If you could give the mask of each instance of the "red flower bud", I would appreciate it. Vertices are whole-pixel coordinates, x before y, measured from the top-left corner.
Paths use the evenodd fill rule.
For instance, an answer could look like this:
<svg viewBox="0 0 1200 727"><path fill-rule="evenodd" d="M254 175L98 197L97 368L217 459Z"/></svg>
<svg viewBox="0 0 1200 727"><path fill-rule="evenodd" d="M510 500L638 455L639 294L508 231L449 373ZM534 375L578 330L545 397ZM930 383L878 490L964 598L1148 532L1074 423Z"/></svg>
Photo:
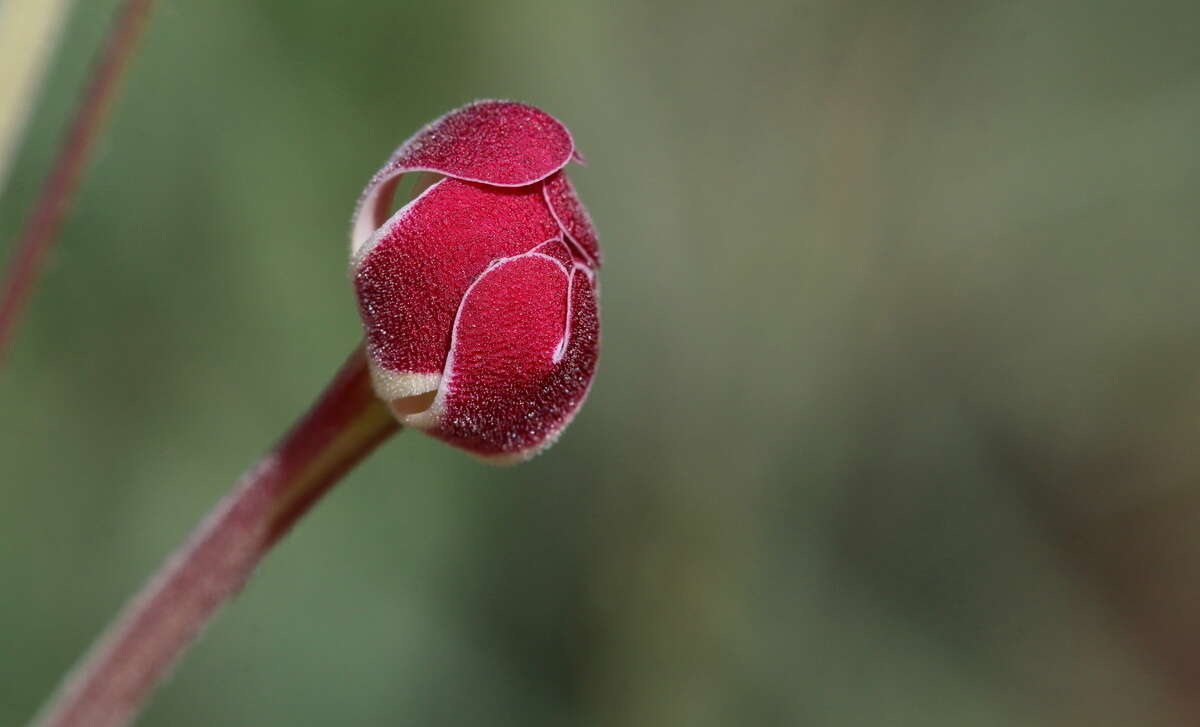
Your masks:
<svg viewBox="0 0 1200 727"><path fill-rule="evenodd" d="M562 169L571 159L580 160L569 132L560 122L538 109L513 102L483 100L452 112L423 128L399 148L365 188L352 224L351 266L367 339L367 351L374 387L403 424L420 429L492 462L514 462L529 458L552 443L578 410L590 387L598 357L599 327L595 273L601 257L591 220ZM422 171L443 176L389 218L390 201L400 175Z"/></svg>

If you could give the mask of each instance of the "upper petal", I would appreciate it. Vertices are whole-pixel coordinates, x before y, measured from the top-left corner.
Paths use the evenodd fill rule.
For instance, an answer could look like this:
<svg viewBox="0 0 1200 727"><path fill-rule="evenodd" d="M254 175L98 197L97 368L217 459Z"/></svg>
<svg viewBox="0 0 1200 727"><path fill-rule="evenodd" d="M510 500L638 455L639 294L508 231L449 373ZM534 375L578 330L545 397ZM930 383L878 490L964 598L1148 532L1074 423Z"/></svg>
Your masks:
<svg viewBox="0 0 1200 727"><path fill-rule="evenodd" d="M574 155L574 142L567 128L552 116L532 106L510 101L478 101L446 114L420 130L397 149L389 160L375 175L364 191L355 214L352 242L359 243L382 221L379 212L381 202L386 204L398 175L413 171L428 171L463 180L498 186L524 186L543 179L566 165Z"/></svg>
<svg viewBox="0 0 1200 727"><path fill-rule="evenodd" d="M494 260L524 253L561 233L544 202L540 185L520 188L489 187L448 178L438 182L398 212L361 246L351 264L368 343L368 354L375 372L377 389L383 397L406 396L434 389L443 369L457 310L467 288ZM387 372L419 375L412 387L405 384L384 385Z"/></svg>

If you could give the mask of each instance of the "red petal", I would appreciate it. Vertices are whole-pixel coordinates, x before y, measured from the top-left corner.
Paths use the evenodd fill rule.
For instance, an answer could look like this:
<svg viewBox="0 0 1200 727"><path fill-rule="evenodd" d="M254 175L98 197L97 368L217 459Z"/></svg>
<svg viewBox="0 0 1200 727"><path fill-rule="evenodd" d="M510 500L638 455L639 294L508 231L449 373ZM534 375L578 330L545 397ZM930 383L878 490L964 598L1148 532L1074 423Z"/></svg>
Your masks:
<svg viewBox="0 0 1200 727"><path fill-rule="evenodd" d="M575 261L570 251L561 238L555 238L546 241L534 248L529 252L537 252L550 256L562 264L565 269L570 269L573 265Z"/></svg>
<svg viewBox="0 0 1200 727"><path fill-rule="evenodd" d="M593 268L599 267L601 260L598 238L589 215L564 172L559 171L545 181L543 187L547 204L566 235L583 254L585 260Z"/></svg>
<svg viewBox="0 0 1200 727"><path fill-rule="evenodd" d="M456 313L464 294L473 281L497 258L521 255L561 233L545 205L540 187L510 188L488 187L447 178L438 182L387 221L357 252L352 267L372 365L377 370L425 375L416 390L382 386L379 374L375 380L382 396L405 396L433 389L444 366Z"/></svg>
<svg viewBox="0 0 1200 727"><path fill-rule="evenodd" d="M512 462L527 459L551 444L575 415L590 387L598 355L599 331L596 298L589 274L581 268L568 269L547 255L531 253L497 262L475 282L465 296L455 324L452 348L436 399L430 411L410 418L409 425L430 427L430 434L494 462Z"/></svg>
<svg viewBox="0 0 1200 727"><path fill-rule="evenodd" d="M381 203L386 208L397 176L411 171L428 171L459 179L499 186L525 186L543 179L567 164L574 155L574 141L565 126L548 114L534 107L510 101L480 101L448 113L420 130L397 149L384 167L378 171L366 188L356 210L353 237L356 245L384 220L378 214Z"/></svg>

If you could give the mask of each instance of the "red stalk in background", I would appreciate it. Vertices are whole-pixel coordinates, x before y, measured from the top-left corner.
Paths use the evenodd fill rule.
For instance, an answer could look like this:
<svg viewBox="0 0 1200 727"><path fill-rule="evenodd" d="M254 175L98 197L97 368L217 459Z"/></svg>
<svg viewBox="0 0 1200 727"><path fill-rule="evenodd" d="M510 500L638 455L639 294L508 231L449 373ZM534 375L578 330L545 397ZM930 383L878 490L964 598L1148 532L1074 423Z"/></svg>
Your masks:
<svg viewBox="0 0 1200 727"><path fill-rule="evenodd" d="M56 240L57 234L112 101L120 79L127 66L144 27L153 0L126 0L113 23L104 50L92 70L85 95L76 110L69 130L61 146L50 174L14 249L0 295L0 362L1 364L20 315L27 302L46 256Z"/></svg>

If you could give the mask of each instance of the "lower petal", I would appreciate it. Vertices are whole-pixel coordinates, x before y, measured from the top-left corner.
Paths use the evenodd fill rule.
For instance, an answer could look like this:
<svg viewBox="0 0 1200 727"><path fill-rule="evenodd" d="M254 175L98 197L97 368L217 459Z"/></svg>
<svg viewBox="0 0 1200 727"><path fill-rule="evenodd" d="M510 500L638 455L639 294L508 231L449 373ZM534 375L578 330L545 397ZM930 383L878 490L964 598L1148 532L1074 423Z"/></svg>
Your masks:
<svg viewBox="0 0 1200 727"><path fill-rule="evenodd" d="M430 410L404 419L408 425L427 429L430 434L496 463L526 460L554 442L582 404L590 386L598 356L598 315L595 291L589 273L578 267L568 268L549 255L533 252L497 262L477 279L464 298L455 323L451 351L437 395Z"/></svg>

